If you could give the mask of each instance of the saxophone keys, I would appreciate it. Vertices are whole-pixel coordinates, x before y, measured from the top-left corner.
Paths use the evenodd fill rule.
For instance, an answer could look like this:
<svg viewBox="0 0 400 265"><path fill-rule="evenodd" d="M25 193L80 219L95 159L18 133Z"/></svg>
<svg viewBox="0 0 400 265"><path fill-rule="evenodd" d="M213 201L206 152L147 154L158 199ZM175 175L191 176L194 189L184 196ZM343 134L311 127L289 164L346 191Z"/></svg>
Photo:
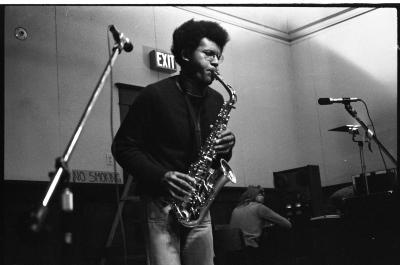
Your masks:
<svg viewBox="0 0 400 265"><path fill-rule="evenodd" d="M208 156L203 157L208 161L211 162L212 160L212 158Z"/></svg>
<svg viewBox="0 0 400 265"><path fill-rule="evenodd" d="M197 202L200 203L202 202L202 198L198 195L195 196Z"/></svg>

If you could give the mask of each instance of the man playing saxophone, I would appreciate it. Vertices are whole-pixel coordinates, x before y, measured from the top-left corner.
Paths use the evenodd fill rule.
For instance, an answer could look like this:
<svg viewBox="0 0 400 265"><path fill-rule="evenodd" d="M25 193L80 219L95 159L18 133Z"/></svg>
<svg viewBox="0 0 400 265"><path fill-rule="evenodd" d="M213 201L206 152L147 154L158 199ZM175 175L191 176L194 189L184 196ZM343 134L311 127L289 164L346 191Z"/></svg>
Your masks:
<svg viewBox="0 0 400 265"><path fill-rule="evenodd" d="M180 74L170 77L149 85L142 90L132 105L113 142L112 151L116 161L136 179L137 191L145 201L148 249L149 260L151 265L167 264L172 265L213 265L213 249L210 213L199 224L192 228L182 226L171 213L170 199L181 202L194 191L195 179L187 173L191 163L197 159L198 153L211 131L210 125L214 123L224 101L223 96L209 86L214 80L217 69L222 60L222 52L229 39L228 33L216 22L188 20L173 32L173 42L171 50L181 68ZM213 147L218 157L212 162L216 168L221 158L229 161L235 141L235 136L229 129L219 133Z"/></svg>

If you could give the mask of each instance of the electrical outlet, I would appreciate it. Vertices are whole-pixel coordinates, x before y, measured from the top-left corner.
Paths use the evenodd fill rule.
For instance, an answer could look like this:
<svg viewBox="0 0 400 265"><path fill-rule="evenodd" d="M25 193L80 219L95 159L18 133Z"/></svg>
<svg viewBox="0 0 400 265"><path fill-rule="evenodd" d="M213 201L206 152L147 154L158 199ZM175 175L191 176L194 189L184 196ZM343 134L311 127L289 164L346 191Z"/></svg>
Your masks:
<svg viewBox="0 0 400 265"><path fill-rule="evenodd" d="M106 153L105 155L106 161L106 165L109 166L113 166L114 162L114 161L113 157L111 153Z"/></svg>

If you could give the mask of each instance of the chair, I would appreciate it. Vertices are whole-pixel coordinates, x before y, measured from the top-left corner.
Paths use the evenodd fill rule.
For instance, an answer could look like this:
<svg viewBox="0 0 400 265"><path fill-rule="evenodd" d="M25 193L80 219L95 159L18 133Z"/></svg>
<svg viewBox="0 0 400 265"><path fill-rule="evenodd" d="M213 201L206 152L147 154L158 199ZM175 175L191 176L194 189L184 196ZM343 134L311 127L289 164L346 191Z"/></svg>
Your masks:
<svg viewBox="0 0 400 265"><path fill-rule="evenodd" d="M233 228L228 225L217 225L214 229L213 235L214 241L215 261L216 265L226 265L243 264L244 259L244 255L243 251L245 247L245 245L242 231L238 228Z"/></svg>

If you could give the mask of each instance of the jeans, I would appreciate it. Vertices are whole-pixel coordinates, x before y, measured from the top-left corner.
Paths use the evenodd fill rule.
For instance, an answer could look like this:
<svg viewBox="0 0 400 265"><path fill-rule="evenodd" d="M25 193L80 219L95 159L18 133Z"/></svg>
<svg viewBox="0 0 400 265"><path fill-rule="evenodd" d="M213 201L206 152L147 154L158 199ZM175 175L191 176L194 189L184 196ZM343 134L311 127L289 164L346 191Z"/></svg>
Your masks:
<svg viewBox="0 0 400 265"><path fill-rule="evenodd" d="M187 228L178 223L169 212L171 207L160 199L153 200L145 199L146 221L147 228L145 232L147 253L148 257L149 265L213 265L214 252L213 247L213 242L210 213L208 213L202 222L197 226L193 228Z"/></svg>

